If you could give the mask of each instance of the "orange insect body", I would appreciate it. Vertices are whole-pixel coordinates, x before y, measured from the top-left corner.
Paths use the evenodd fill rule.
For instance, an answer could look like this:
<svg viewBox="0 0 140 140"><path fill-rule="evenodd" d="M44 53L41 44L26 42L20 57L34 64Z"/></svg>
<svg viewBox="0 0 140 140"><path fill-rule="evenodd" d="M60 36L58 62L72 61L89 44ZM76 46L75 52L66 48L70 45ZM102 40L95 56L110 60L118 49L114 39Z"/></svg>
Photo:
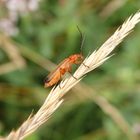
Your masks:
<svg viewBox="0 0 140 140"><path fill-rule="evenodd" d="M81 54L76 54L72 55L62 61L54 71L49 74L45 80L45 88L48 87L54 86L53 85L58 83L63 75L67 72L71 72L72 66L74 64L78 64L82 63L83 59L83 55Z"/></svg>

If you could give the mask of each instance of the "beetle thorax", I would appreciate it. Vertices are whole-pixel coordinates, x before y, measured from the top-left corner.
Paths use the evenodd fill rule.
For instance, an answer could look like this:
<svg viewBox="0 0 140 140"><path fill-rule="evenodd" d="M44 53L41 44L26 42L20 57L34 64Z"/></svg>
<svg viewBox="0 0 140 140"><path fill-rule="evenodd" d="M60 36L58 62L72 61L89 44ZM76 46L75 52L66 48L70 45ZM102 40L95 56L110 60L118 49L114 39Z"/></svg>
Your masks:
<svg viewBox="0 0 140 140"><path fill-rule="evenodd" d="M69 58L71 63L78 64L80 64L83 60L83 56L80 54L73 54L75 55L71 55Z"/></svg>

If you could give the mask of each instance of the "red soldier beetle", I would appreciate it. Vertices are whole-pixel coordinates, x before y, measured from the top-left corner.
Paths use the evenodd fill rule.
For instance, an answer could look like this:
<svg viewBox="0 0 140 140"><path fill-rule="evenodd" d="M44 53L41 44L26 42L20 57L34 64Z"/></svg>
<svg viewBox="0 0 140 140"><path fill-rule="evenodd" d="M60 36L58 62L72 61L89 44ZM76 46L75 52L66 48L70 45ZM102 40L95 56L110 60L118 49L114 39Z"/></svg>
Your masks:
<svg viewBox="0 0 140 140"><path fill-rule="evenodd" d="M80 50L82 51L78 54L74 54L65 59L57 66L55 70L50 73L46 78L44 82L45 82L44 87L47 88L45 87L50 87L58 83L64 74L67 72L71 73L73 63L74 64L81 64L84 58L83 56L82 49L84 41L83 35L78 26L77 26L79 33L80 31L81 39L81 45ZM75 79L77 78L73 76Z"/></svg>

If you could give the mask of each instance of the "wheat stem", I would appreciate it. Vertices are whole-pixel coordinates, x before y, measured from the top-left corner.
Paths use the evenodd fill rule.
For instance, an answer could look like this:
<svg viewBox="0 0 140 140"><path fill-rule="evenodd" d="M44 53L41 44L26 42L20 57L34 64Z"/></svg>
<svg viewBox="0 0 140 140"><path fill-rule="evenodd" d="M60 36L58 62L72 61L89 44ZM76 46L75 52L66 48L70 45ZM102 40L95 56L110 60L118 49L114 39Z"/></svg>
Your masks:
<svg viewBox="0 0 140 140"><path fill-rule="evenodd" d="M62 80L62 82L58 86L53 88L50 93L48 97L46 99L44 103L36 114L32 116L32 115L20 126L18 130L14 131L12 131L6 139L9 140L21 140L27 136L32 133L37 129L44 123L48 120L55 111L61 104L63 101L62 96L68 91L82 79L84 75L93 70L105 62L111 56L108 56L113 50L132 30L135 26L140 20L140 12L137 12L134 16L130 16L126 22L124 22L122 26L116 30L116 32L101 46L98 50L93 52L90 56L86 57L83 63L85 65L81 64L74 74L74 77L76 77L76 79L72 77L72 76L66 79ZM88 67L84 66L87 65Z"/></svg>

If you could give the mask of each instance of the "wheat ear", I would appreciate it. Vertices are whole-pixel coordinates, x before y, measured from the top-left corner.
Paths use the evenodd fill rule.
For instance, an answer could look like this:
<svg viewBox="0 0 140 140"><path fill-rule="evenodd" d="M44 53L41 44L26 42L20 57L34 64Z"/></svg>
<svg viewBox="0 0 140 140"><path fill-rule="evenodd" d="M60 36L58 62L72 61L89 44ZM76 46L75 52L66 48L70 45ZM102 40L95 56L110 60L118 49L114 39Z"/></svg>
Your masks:
<svg viewBox="0 0 140 140"><path fill-rule="evenodd" d="M118 28L112 36L96 51L95 51L90 55L86 57L84 61L79 67L74 74L74 75L62 81L58 86L53 88L50 93L46 99L44 103L39 110L35 115L30 115L30 117L22 124L18 130L14 131L12 131L6 139L9 140L21 140L27 136L28 135L32 133L50 118L50 117L61 104L63 101L62 96L68 91L82 79L84 75L93 70L102 64L108 59L111 57L109 55L113 50L132 30L135 26L140 20L140 12L137 12L134 16L130 16L123 24L122 26Z"/></svg>

